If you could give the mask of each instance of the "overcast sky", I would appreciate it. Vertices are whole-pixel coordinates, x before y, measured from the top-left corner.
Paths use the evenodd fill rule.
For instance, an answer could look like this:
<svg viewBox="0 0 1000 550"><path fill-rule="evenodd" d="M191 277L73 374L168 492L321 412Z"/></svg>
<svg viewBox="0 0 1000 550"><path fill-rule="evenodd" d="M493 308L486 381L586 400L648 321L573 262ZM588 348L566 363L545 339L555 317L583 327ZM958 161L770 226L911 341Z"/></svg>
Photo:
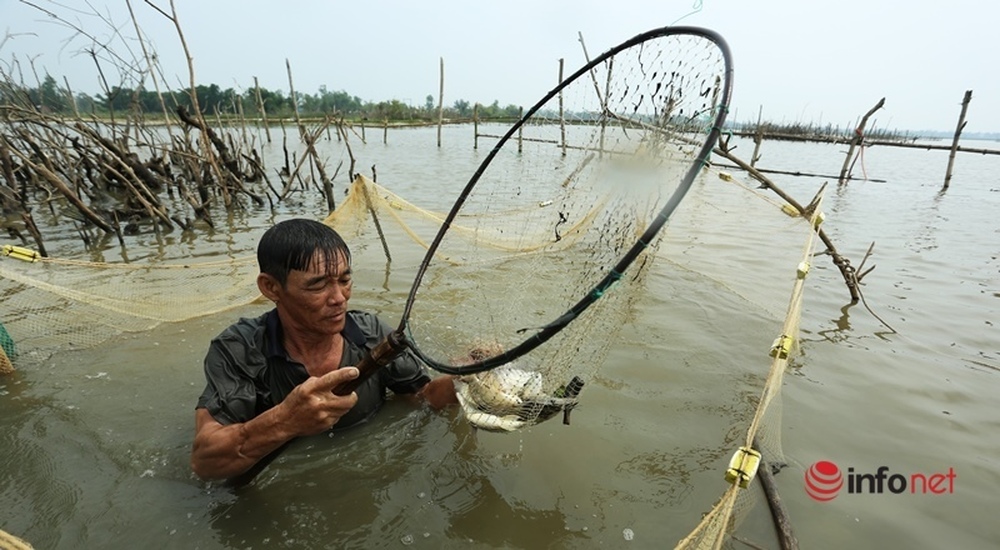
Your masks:
<svg viewBox="0 0 1000 550"><path fill-rule="evenodd" d="M996 70L996 36L1000 29L1000 2L985 0L902 2L891 0L699 0L547 0L463 1L175 0L178 17L194 61L197 82L241 90L251 87L255 76L264 88L288 91L286 60L291 64L296 91L316 94L321 85L372 101L395 99L422 106L427 95L438 96L439 59L445 63L445 104L458 100L531 106L556 83L559 58L565 58L567 75L585 63L578 33L582 34L591 57L643 31L674 24L703 26L719 32L732 48L735 70L733 112L738 120L755 120L761 106L765 120L849 126L884 96L886 105L873 119L878 128L954 131L965 90L973 90L965 132L1000 131L1000 71ZM79 52L92 43L20 0L0 0L0 66L9 74L14 57L25 67L33 57L37 71L68 79L75 92L99 93L98 74L92 60ZM135 37L125 0L32 0L105 41L112 35L108 24L89 14L106 13L125 36ZM131 0L141 28L149 38L174 89L187 86L187 69L178 35L172 24L142 0ZM169 13L170 0L151 0ZM122 41L111 44L125 55ZM133 39L135 56L142 55Z"/></svg>

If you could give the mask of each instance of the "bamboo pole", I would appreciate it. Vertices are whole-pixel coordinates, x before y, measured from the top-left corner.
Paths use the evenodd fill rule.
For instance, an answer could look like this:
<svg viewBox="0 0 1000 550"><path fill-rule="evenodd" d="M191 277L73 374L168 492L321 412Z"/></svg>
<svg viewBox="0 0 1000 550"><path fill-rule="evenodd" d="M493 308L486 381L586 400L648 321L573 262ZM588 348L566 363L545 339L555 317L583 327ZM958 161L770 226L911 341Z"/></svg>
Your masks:
<svg viewBox="0 0 1000 550"><path fill-rule="evenodd" d="M563 90L560 90L559 95L559 114L561 138L561 156L565 157L567 153L566 131L564 113L564 101ZM560 58L559 63L558 80L557 84L561 86L564 76L564 58Z"/></svg>
<svg viewBox="0 0 1000 550"><path fill-rule="evenodd" d="M518 153L521 153L523 149L523 123L518 128ZM523 107L519 108L518 120L521 120L523 117Z"/></svg>
<svg viewBox="0 0 1000 550"><path fill-rule="evenodd" d="M602 102L602 110L607 112L607 100L610 95L610 89L612 78L614 60L613 56L607 59L607 72L604 92ZM602 115L601 119L600 142L600 154L603 156L605 148L605 138L607 122L607 117Z"/></svg>
<svg viewBox="0 0 1000 550"><path fill-rule="evenodd" d="M479 138L478 125L479 121L478 112L479 104L475 103L473 107L473 113L474 135L474 150L478 150L478 136Z"/></svg>
<svg viewBox="0 0 1000 550"><path fill-rule="evenodd" d="M286 57L286 67L290 92L290 100L292 104L294 120L299 131L300 139L304 139L307 133L301 122L296 94L293 82L291 66L290 67L290 62Z"/></svg>
<svg viewBox="0 0 1000 550"><path fill-rule="evenodd" d="M256 101L262 118L262 122L264 127L268 144L272 142L265 107L263 102L257 76L254 77L254 82Z"/></svg>
<svg viewBox="0 0 1000 550"><path fill-rule="evenodd" d="M762 127L762 104L759 108L756 129L754 136L754 149L750 159L750 166L754 167L760 158L760 154L759 153L763 138Z"/></svg>
<svg viewBox="0 0 1000 550"><path fill-rule="evenodd" d="M967 90L964 95L960 115L954 136L950 153L943 188L944 191L949 188L955 157L959 142L960 136L966 124L965 117L967 113L968 106L972 97L972 90Z"/></svg>
<svg viewBox="0 0 1000 550"><path fill-rule="evenodd" d="M437 145L440 149L442 142L443 109L444 76L444 61L442 56L440 62L439 90L438 115Z"/></svg>

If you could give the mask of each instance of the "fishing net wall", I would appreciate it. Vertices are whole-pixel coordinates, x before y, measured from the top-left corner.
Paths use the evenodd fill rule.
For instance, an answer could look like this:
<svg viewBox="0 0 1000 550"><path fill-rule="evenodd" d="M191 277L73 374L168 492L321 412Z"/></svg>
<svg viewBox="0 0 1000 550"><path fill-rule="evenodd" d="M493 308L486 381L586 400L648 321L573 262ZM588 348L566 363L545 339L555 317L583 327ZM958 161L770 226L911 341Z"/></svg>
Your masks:
<svg viewBox="0 0 1000 550"><path fill-rule="evenodd" d="M257 267L253 255L234 260L191 262L168 264L116 264L38 257L27 251L7 246L0 255L0 301L3 305L2 325L9 336L8 357L16 364L30 364L42 361L55 352L93 347L124 333L148 331L161 323L181 321L229 309L250 302L259 296L255 282Z"/></svg>
<svg viewBox="0 0 1000 550"><path fill-rule="evenodd" d="M754 506L766 495L774 515L780 513L780 505L772 487L756 484L758 477L768 477L785 465L781 441L781 391L783 376L799 350L798 342L806 277L811 269L818 239L813 228L822 223L823 216L818 203L808 223L798 216L793 226L761 218L754 223L754 234L768 227L777 228L786 225L785 230L773 234L764 247L774 252L759 258L759 264L772 263L772 268L757 270L758 276L767 273L769 277L756 280L756 285L766 288L751 289L743 285L741 291L750 303L762 299L775 304L776 294L782 287L792 290L784 301L786 307L778 318L782 320L775 325L775 338L767 350L768 362L763 354L753 363L760 366L761 387L745 417L739 419L738 425L742 434L735 442L739 446L734 450L724 477L728 485L720 498L691 533L677 544L678 549L716 549L725 546ZM790 208L765 197L734 180L728 173L720 173L721 177L789 213ZM789 539L794 536L784 530L787 526L775 520L781 547L795 546ZM775 268L783 271L783 276L774 277ZM764 309L772 315L776 313L771 306ZM742 208L742 215L755 209ZM702 263L696 269L706 269ZM729 284L739 286L735 280ZM796 251L796 257L789 256Z"/></svg>

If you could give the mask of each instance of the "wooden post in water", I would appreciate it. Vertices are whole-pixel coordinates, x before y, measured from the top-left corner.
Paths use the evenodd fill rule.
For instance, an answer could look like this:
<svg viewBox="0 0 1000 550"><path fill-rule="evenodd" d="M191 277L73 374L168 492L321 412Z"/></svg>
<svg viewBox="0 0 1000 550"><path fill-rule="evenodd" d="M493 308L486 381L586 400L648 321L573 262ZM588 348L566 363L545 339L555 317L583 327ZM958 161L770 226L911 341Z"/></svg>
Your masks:
<svg viewBox="0 0 1000 550"><path fill-rule="evenodd" d="M756 130L754 137L754 142L755 146L750 159L750 166L754 167L756 163L760 158L759 152L762 142L763 133L761 125L762 113L762 104L759 108Z"/></svg>
<svg viewBox="0 0 1000 550"><path fill-rule="evenodd" d="M523 125L518 126L518 153L522 153L523 137ZM520 119L523 118L523 107L519 108L518 120L522 120Z"/></svg>
<svg viewBox="0 0 1000 550"><path fill-rule="evenodd" d="M602 109L607 110L607 106L610 95L610 85L613 69L614 58L612 55L607 62L607 73L604 92L603 96L601 98ZM606 117L602 116L601 119L601 124L600 143L599 154L602 158L605 151Z"/></svg>
<svg viewBox="0 0 1000 550"><path fill-rule="evenodd" d="M960 136L966 123L965 118L968 106L971 100L972 94L972 90L967 90L965 93L958 122L954 136L946 172L943 188L945 191L949 186L955 157L959 142Z"/></svg>
<svg viewBox="0 0 1000 550"><path fill-rule="evenodd" d="M263 102L257 77L255 75L254 79L255 95L258 108L262 118L262 123L264 127L268 144L272 142L265 107Z"/></svg>
<svg viewBox="0 0 1000 550"><path fill-rule="evenodd" d="M473 112L474 134L474 150L478 150L478 120L478 108L479 104L475 103L473 107Z"/></svg>
<svg viewBox="0 0 1000 550"><path fill-rule="evenodd" d="M567 152L566 133L564 114L563 90L560 90L559 95L559 112L561 136L561 155L565 157ZM558 85L561 85L563 81L564 58L559 59Z"/></svg>
<svg viewBox="0 0 1000 550"><path fill-rule="evenodd" d="M383 137L383 144L387 144L387 136L388 122L387 118L388 117L384 118Z"/></svg>
<svg viewBox="0 0 1000 550"><path fill-rule="evenodd" d="M286 67L289 85L290 87L290 98L292 103L294 119L300 135L300 139L304 139L306 132L305 128L302 124L300 119L297 99L292 77L292 73L290 65L290 61L286 57Z"/></svg>
<svg viewBox="0 0 1000 550"><path fill-rule="evenodd" d="M439 118L437 136L437 146L441 148L442 136L443 112L443 99L444 77L444 62L442 56L440 59L439 99L438 112Z"/></svg>

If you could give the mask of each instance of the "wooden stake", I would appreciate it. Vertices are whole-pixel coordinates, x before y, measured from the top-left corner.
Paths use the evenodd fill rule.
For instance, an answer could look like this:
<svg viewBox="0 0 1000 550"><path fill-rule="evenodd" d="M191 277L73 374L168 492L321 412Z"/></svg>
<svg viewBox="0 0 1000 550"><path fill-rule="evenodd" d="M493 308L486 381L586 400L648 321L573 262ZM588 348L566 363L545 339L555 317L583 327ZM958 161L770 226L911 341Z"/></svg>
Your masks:
<svg viewBox="0 0 1000 550"><path fill-rule="evenodd" d="M559 113L560 123L562 156L566 156L567 149L565 124L564 115L563 92L561 89L559 95ZM564 62L564 58L559 58L559 65L558 80L557 84L561 85L563 81Z"/></svg>
<svg viewBox="0 0 1000 550"><path fill-rule="evenodd" d="M437 135L437 145L440 149L442 141L443 108L444 71L444 65L443 56L440 59L439 98L438 113L439 117Z"/></svg>
<svg viewBox="0 0 1000 550"><path fill-rule="evenodd" d="M972 90L966 90L962 104L960 116L954 136L946 172L944 183L942 190L945 190L949 188L954 161L959 142L960 136L966 124L965 118L968 106L971 100L972 94Z"/></svg>
<svg viewBox="0 0 1000 550"><path fill-rule="evenodd" d="M296 125L299 131L300 139L304 139L307 132L301 122L297 103L297 99L293 82L292 73L290 62L286 57L286 67L290 91L290 98L293 108L293 114Z"/></svg>
<svg viewBox="0 0 1000 550"><path fill-rule="evenodd" d="M522 144L523 146L523 124L518 127L518 153L521 153L523 149ZM519 110L518 119L523 118L523 107L520 107Z"/></svg>
<svg viewBox="0 0 1000 550"><path fill-rule="evenodd" d="M759 151L762 143L763 135L761 123L762 115L762 106L759 106L759 109L756 130L754 137L754 142L755 146L750 161L750 166L754 167L756 163L760 158Z"/></svg>
<svg viewBox="0 0 1000 550"><path fill-rule="evenodd" d="M272 142L272 141L269 129L266 111L263 103L260 89L257 77L255 75L254 80L255 93L257 105L262 118L262 123L264 127L268 144Z"/></svg>

